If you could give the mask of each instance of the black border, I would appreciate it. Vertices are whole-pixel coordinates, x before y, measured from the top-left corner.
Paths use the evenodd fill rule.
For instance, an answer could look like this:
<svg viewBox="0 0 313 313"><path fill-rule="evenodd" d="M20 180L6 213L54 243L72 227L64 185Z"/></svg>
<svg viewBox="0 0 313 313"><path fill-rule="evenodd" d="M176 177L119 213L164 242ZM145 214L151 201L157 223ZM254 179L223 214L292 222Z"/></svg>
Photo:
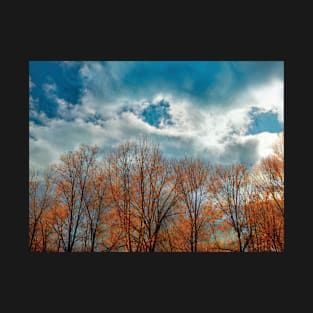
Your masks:
<svg viewBox="0 0 313 313"><path fill-rule="evenodd" d="M300 268L299 253L308 249L296 236L296 224L301 221L299 202L294 192L299 186L293 175L298 171L294 168L294 149L292 143L296 143L295 104L298 100L299 90L294 89L299 75L296 62L288 49L291 45L287 35L282 26L257 28L250 34L242 31L251 24L259 23L263 26L269 22L265 17L258 20L248 19L249 24L233 27L236 20L231 20L222 33L217 31L216 25L200 25L205 31L189 29L190 23L181 29L182 23L160 33L156 29L138 37L137 32L149 21L145 20L136 28L124 24L127 29L114 31L112 25L101 25L102 36L92 37L88 31L78 30L65 21L57 33L54 27L59 21L55 18L40 18L36 26L26 29L20 33L13 32L9 40L16 45L13 52L9 78L10 89L7 105L11 111L9 120L10 138L7 143L9 151L7 164L8 177L5 195L9 200L3 208L9 212L9 218L2 221L5 232L5 247L9 260L7 264L13 293L18 293L15 302L24 294L30 302L35 297L47 307L54 307L58 311L62 306L60 302L72 303L74 307L83 308L84 299L90 298L90 305L98 304L98 309L125 306L132 310L141 305L142 298L150 304L146 311L155 306L161 309L167 307L166 303L169 299L176 311L178 304L187 307L188 300L207 304L208 308L246 308L250 298L257 300L252 306L268 308L272 300L278 308L284 301L284 293L296 275L294 267ZM121 254L32 254L27 251L28 186L28 60L95 60L99 59L117 60L283 60L285 64L285 118L286 248L283 254L226 254L222 253L206 254L141 254L137 255ZM40 23L51 26L39 35ZM63 32L63 41L58 39Z"/></svg>

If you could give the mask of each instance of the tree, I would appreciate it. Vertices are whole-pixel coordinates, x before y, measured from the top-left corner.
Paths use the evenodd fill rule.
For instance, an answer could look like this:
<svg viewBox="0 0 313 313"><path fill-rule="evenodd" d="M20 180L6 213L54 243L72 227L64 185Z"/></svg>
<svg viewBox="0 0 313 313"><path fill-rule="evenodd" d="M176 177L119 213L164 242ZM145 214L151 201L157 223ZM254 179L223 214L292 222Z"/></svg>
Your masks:
<svg viewBox="0 0 313 313"><path fill-rule="evenodd" d="M43 221L43 216L48 209L52 206L54 200L51 194L52 188L51 180L51 176L49 172L45 172L43 179L40 179L37 174L33 171L31 171L29 181L29 246L28 246L31 251L44 251L46 248L47 238L48 234L45 227L45 223Z"/></svg>
<svg viewBox="0 0 313 313"><path fill-rule="evenodd" d="M170 163L164 159L160 152L159 147L143 139L139 143L134 145L134 168L131 203L134 208L137 219L134 227L138 234L135 238L137 246L137 251L147 251L151 252L157 250L161 237L159 237L165 223L172 214L176 202L175 193L175 184L172 173L172 169Z"/></svg>
<svg viewBox="0 0 313 313"><path fill-rule="evenodd" d="M96 146L81 145L78 150L69 152L61 156L60 161L54 165L41 177L32 171L29 180L29 250L37 252L191 252L209 252L213 251L238 252L280 252L284 250L284 172L283 135L275 142L273 154L263 159L252 169L242 164L208 166L199 160L186 158L179 160L168 160L162 154L158 146L145 138L135 141L123 143L104 157L102 162L97 160L98 150Z"/></svg>
<svg viewBox="0 0 313 313"><path fill-rule="evenodd" d="M112 208L117 210L120 222L120 227L124 244L123 248L128 252L155 251L158 244L158 236L166 219L170 216L171 210L175 203L174 194L174 188L170 165L162 156L158 147L144 139L138 142L129 142L118 147L115 152L110 154L107 160L107 173L111 196Z"/></svg>
<svg viewBox="0 0 313 313"><path fill-rule="evenodd" d="M200 160L194 160L186 158L182 160L175 162L173 166L175 173L177 197L179 201L180 212L176 227L177 231L177 234L181 234L183 243L182 243L182 249L192 252L198 252L199 241L203 240L206 231L210 231L207 224L210 217L207 211L209 207L207 190L209 181L209 167L204 165Z"/></svg>
<svg viewBox="0 0 313 313"><path fill-rule="evenodd" d="M115 152L111 152L105 160L105 169L108 180L108 185L110 196L111 209L115 211L118 214L119 220L120 235L118 236L124 243L118 248L124 249L128 252L133 252L132 227L132 222L133 214L131 204L130 193L132 174L132 161L133 157L130 143L125 143L118 147Z"/></svg>
<svg viewBox="0 0 313 313"><path fill-rule="evenodd" d="M228 224L233 232L231 235L236 245L235 251L245 252L246 250L252 235L251 230L248 226L247 217L245 210L246 203L249 201L249 183L250 183L248 171L245 165L234 164L230 166L215 166L212 178L208 190L215 206L224 213L223 222ZM228 240L229 246L233 246L232 240Z"/></svg>
<svg viewBox="0 0 313 313"><path fill-rule="evenodd" d="M56 200L54 205L49 210L45 212L43 216L42 221L48 233L47 247L47 251L57 252L66 251L66 240L64 236L66 225L66 220L68 215L68 211L66 206L62 205Z"/></svg>
<svg viewBox="0 0 313 313"><path fill-rule="evenodd" d="M282 134L278 136L277 140L274 144L274 153L268 157L261 160L260 164L256 166L255 171L256 173L255 178L255 182L259 190L262 194L270 197L275 203L277 209L284 218L284 167L283 144L283 136Z"/></svg>
<svg viewBox="0 0 313 313"><path fill-rule="evenodd" d="M97 147L92 147L84 145L81 145L78 151L72 152L71 151L66 154L61 156L61 163L56 165L53 167L54 177L54 182L56 185L57 192L61 206L64 205L67 213L64 227L62 229L64 241L65 245L64 244L63 251L72 252L75 244L80 236L81 236L83 231L80 227L85 212L84 207L86 203L85 199L89 182L95 165L96 155L98 151Z"/></svg>
<svg viewBox="0 0 313 313"><path fill-rule="evenodd" d="M101 236L101 233L104 233L105 229L104 225L106 224L105 215L108 211L107 190L107 181L104 172L100 167L95 164L94 163L89 172L89 178L86 185L85 190L85 194L83 198L83 203L85 210L86 225L85 229L84 244L86 250L90 252L94 252L97 247L97 238Z"/></svg>
<svg viewBox="0 0 313 313"><path fill-rule="evenodd" d="M274 153L268 157L263 159L254 168L253 178L256 191L254 197L254 201L249 204L250 209L251 223L254 229L253 238L249 248L253 251L270 251L281 252L284 248L284 219L285 215L284 210L284 167L283 144L283 136L281 133L278 137L274 145Z"/></svg>

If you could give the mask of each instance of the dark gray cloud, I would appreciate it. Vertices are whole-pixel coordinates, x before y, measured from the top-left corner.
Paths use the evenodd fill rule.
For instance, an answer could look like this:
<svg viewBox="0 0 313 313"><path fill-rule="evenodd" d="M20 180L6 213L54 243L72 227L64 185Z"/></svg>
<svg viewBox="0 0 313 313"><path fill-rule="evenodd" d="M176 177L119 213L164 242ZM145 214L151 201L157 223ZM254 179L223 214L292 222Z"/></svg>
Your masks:
<svg viewBox="0 0 313 313"><path fill-rule="evenodd" d="M219 157L221 163L225 163L228 164L233 163L248 164L253 165L259 159L258 148L259 143L257 139L248 139L247 141L243 142L230 142L225 145L225 150L223 154Z"/></svg>

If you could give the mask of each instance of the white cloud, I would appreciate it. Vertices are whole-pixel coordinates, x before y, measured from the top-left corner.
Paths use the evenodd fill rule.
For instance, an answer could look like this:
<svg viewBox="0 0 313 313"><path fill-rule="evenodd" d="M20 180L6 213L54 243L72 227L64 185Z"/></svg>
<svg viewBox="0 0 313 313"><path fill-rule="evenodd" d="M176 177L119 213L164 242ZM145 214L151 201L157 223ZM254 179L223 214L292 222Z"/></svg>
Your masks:
<svg viewBox="0 0 313 313"><path fill-rule="evenodd" d="M58 160L60 151L51 145L49 141L43 138L40 138L35 140L30 137L29 144L29 150L30 158L29 165L31 169L35 169L41 172L42 172L47 169L49 165L50 165Z"/></svg>
<svg viewBox="0 0 313 313"><path fill-rule="evenodd" d="M46 121L45 125L38 125L34 123L30 123L30 153L32 165L41 169L46 167L50 164L58 161L60 155L68 151L77 149L80 144L85 144L96 145L105 150L109 149L117 142L138 137L142 134L153 133L156 129L141 120L131 112L124 112L119 119L112 119L103 121L101 125L97 125L91 122L87 122L79 118L69 121L58 119L51 119Z"/></svg>
<svg viewBox="0 0 313 313"><path fill-rule="evenodd" d="M54 96L56 91L57 91L57 85L54 83L44 83L42 87L47 97L49 98Z"/></svg>
<svg viewBox="0 0 313 313"><path fill-rule="evenodd" d="M82 106L79 104L73 104L58 96L58 88L56 84L54 83L46 83L42 87L47 97L48 98L54 101L57 105L57 113L58 119L72 120L78 118L84 118L86 114L82 110ZM44 112L40 112L41 115ZM92 112L93 114L96 112Z"/></svg>
<svg viewBox="0 0 313 313"><path fill-rule="evenodd" d="M30 75L29 77L29 90L30 90L36 86L32 80Z"/></svg>
<svg viewBox="0 0 313 313"><path fill-rule="evenodd" d="M151 98L136 95L124 94L120 83L121 79L127 72L128 68L121 63L111 63L105 66L97 62L85 62L79 72L83 82L83 93L78 104L72 104L58 97L56 84L47 84L43 87L46 94L58 104L58 119L48 119L43 112L36 112L34 99L30 100L33 116L43 121L45 126L38 126L31 122L30 133L34 139L30 138L30 152L31 162L42 169L52 162L56 162L61 154L77 148L81 143L96 144L104 151L111 149L115 144L146 134L158 141L163 152L169 157L179 157L185 154L197 157L206 158L214 162L255 161L270 154L276 135L266 132L253 135L247 135L247 131L252 121L249 112L254 106L262 112L277 112L280 120L283 124L283 81L276 78L271 80L266 84L262 83L244 88L232 99L227 99L225 103L201 103L201 105L175 93L154 92ZM171 117L172 124L163 123L162 128L156 128L141 120L140 115L145 108L152 103L156 105L163 99L169 103L169 113ZM233 77L230 70L226 67L223 75L228 77L224 89L211 89L211 93L222 95L227 93L233 82ZM184 87L189 88L192 84L192 80ZM96 113L99 119L95 121Z"/></svg>
<svg viewBox="0 0 313 313"><path fill-rule="evenodd" d="M47 116L44 112L40 111L35 110L37 109L31 108L30 109L29 114L30 118L34 119L36 120L42 124L46 124L49 120Z"/></svg>
<svg viewBox="0 0 313 313"><path fill-rule="evenodd" d="M237 106L254 107L258 108L262 112L273 112L278 114L279 121L283 124L284 112L284 84L282 80L276 79L272 79L269 83L253 86L243 90L234 102Z"/></svg>
<svg viewBox="0 0 313 313"><path fill-rule="evenodd" d="M262 133L254 135L244 135L251 122L249 114L249 106L235 107L229 110L218 108L207 110L203 108L195 107L187 101L176 102L171 96L157 95L152 101L156 103L163 99L170 103L169 113L172 117L173 125L165 125L160 129L150 125L142 120L135 112L124 112L117 114L119 107L107 114L103 120L97 121L97 125L91 122L84 121L82 117L84 116L80 110L84 111L84 105L75 107L77 111L75 119L70 122L62 119L45 121L46 127L32 125L31 133L38 141L30 140L31 151L31 159L41 167L46 166L50 163L58 160L60 154L70 150L77 149L80 143L96 144L106 150L110 149L114 144L139 137L144 134L151 136L157 140L165 154L171 157L179 157L185 154L197 157L206 158L214 162L223 162L242 161L242 151L247 154L246 160L256 160L270 154L276 134ZM70 111L67 102L59 100L59 112L64 118ZM144 101L138 101L134 108L144 108L148 103ZM105 114L103 110L98 111Z"/></svg>
<svg viewBox="0 0 313 313"><path fill-rule="evenodd" d="M44 111L39 111L38 108L39 100L36 98L32 97L31 93L30 95L29 93L29 117L36 120L41 123L44 124L48 121L48 118ZM31 77L29 77L29 81L30 85L29 86L30 90L36 85L31 81ZM33 122L29 123L32 124L32 123Z"/></svg>
<svg viewBox="0 0 313 313"><path fill-rule="evenodd" d="M248 129L252 122L251 117L249 113L252 107L258 107L260 110L278 112L283 112L283 96L282 83L278 81L272 81L267 85L258 86L254 89L247 89L245 94L244 91L231 107L221 104L213 106L195 106L186 100L178 100L169 95L160 94L155 96L154 101L155 103L163 99L170 103L169 113L172 117L173 125L165 125L162 129L158 130L158 135L168 139L166 141L161 139L161 147L164 146L164 150L171 150L169 143L176 141L174 146L175 150L201 157L206 154L207 158L215 162L219 162L223 158L231 163L232 158L236 161L234 155L225 156L226 153L231 154L236 148L239 154L241 150L252 156L247 156L247 160L256 161L260 158L266 156L272 152L272 146L277 134L268 133L264 132L259 134L251 135L246 135ZM239 159L244 157L238 154Z"/></svg>
<svg viewBox="0 0 313 313"><path fill-rule="evenodd" d="M275 133L263 132L257 134L251 135L247 135L241 138L242 141L246 141L250 139L256 139L258 142L258 150L257 150L259 158L264 158L272 154L273 152L273 146L277 139L278 139L278 134L280 133Z"/></svg>
<svg viewBox="0 0 313 313"><path fill-rule="evenodd" d="M55 120L50 120L43 126L37 125L33 123L30 124L30 132L31 136L29 144L30 148L31 163L36 167L41 168L45 168L50 164L58 161L60 155L70 150L74 150L78 148L80 144L84 143L87 144L94 144L101 145L105 143L106 136L105 135L105 130L99 126L76 119L75 121Z"/></svg>

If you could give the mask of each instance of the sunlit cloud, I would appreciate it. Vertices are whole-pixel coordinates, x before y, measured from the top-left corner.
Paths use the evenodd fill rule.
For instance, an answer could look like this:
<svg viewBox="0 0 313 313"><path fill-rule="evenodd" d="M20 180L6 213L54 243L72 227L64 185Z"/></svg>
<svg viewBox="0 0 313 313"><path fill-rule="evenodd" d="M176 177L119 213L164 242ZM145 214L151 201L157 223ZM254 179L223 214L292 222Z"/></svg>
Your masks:
<svg viewBox="0 0 313 313"><path fill-rule="evenodd" d="M284 116L284 101L283 62L105 62L82 62L66 61L55 63L56 70L52 67L46 68L44 63L35 67L30 64L29 88L30 92L30 162L34 167L43 168L58 160L60 154L77 148L81 143L98 145L103 154L119 143L146 135L158 143L165 156L178 158L187 155L218 163L245 162L251 164L272 152L271 146L278 133L283 130ZM272 113L271 119L277 117L276 132L272 132L266 114L260 120L263 124L260 132L249 133L260 113Z"/></svg>

